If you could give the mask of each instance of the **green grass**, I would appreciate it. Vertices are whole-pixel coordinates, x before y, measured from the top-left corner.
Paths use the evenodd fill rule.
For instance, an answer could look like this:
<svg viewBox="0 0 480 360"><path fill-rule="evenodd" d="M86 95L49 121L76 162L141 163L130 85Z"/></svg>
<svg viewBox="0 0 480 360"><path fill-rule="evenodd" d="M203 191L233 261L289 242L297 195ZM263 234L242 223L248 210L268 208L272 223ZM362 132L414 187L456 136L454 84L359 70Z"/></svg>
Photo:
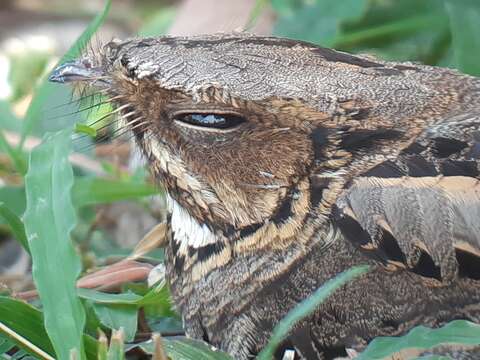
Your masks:
<svg viewBox="0 0 480 360"><path fill-rule="evenodd" d="M126 284L120 294L108 294L93 290L76 289L75 282L81 272L88 270L92 255L94 264L104 261L103 252L115 252L119 249L85 248L84 238L95 225L95 206L127 200L142 205L145 197L161 193L141 174L131 175L123 173L110 163L103 164L107 175L100 176L72 166L68 159L73 147L71 136L75 115L66 118L54 132L46 134L45 130L53 126L43 111L65 100L65 88L42 80L37 87L35 79L29 85L24 78L18 80L19 93L34 89L34 96L24 119L18 119L11 110L11 104L0 100L0 153L9 159L9 164L0 166L0 177L17 179L0 188L0 229L15 238L31 255L33 263L33 278L41 299L30 304L15 299L2 291L0 298L0 358L14 359L31 355L41 359L123 359L126 352L136 347L148 354L154 354L160 340L130 344L139 331L137 325L140 316L155 331L177 331L180 319L172 309L167 288L161 283L149 290L145 284ZM372 53L387 59L420 61L428 64L453 67L470 74L480 75L480 43L476 35L480 21L480 2L473 0L347 0L334 2L329 0L270 0L277 17L274 30L275 34L314 42L352 52ZM360 359L379 359L406 349L415 348L427 349L442 343L480 344L479 326L465 321L455 321L439 329L417 327L403 337L375 339L361 355ZM294 324L309 313L341 285L364 272L366 268L355 268L331 280L287 315L275 328L271 341L260 355L260 359L269 359ZM171 359L231 359L228 355L211 349L207 344L195 340L166 338L161 341L167 354ZM151 13L139 33L153 35L165 30L176 12L168 7L164 12ZM96 17L62 60L77 56L105 19L110 5L108 0L103 11ZM24 140L32 134L43 137L42 144L30 152L22 145L14 148L6 142L5 131L16 132ZM74 130L89 137L98 136L98 129L78 122ZM259 0L249 21L249 27L265 8L266 0ZM46 60L39 57L42 64L18 63L32 68L32 75ZM98 231L101 244L108 242L108 236ZM162 258L160 254L152 259L160 263ZM16 68L14 75L23 72Z"/></svg>

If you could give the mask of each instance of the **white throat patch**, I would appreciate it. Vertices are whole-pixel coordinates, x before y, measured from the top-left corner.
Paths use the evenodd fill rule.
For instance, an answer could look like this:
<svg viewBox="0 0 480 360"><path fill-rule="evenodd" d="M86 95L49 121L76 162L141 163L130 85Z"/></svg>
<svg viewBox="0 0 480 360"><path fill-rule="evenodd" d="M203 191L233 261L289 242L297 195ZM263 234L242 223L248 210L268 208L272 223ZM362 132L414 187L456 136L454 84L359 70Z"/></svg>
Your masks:
<svg viewBox="0 0 480 360"><path fill-rule="evenodd" d="M188 250L188 247L199 248L216 242L215 236L205 223L201 225L182 207L172 198L167 193L167 208L171 215L171 227L174 234L174 241L180 244L179 252L184 253Z"/></svg>

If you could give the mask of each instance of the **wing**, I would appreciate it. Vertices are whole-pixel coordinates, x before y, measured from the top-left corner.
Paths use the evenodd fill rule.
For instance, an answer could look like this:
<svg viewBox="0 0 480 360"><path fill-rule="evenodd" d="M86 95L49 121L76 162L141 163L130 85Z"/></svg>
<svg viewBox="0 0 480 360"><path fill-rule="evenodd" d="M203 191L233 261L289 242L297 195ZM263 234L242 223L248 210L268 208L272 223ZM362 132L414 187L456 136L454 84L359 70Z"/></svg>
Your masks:
<svg viewBox="0 0 480 360"><path fill-rule="evenodd" d="M460 275L480 280L480 178L479 174L480 160L480 113L460 115L442 122L424 132L394 160L387 161L367 171L352 181L349 187L336 201L333 212L334 221L347 239L363 250L367 254L376 258L392 270L404 268L430 279L435 283L448 283Z"/></svg>

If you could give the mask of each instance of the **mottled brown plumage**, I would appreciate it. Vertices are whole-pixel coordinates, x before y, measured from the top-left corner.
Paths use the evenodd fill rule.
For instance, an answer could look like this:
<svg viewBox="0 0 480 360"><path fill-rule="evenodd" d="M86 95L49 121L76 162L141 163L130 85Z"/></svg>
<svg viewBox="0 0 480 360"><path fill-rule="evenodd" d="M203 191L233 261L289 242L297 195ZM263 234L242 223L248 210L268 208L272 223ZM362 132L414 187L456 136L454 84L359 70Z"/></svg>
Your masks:
<svg viewBox="0 0 480 360"><path fill-rule="evenodd" d="M480 80L451 70L408 63L385 62L363 56L355 56L291 40L253 36L241 33L182 38L168 37L115 41L106 45L100 54L87 54L84 58L56 69L52 81L83 81L106 92L126 120L148 160L151 171L168 192L170 230L166 256L167 277L176 306L181 313L187 334L207 341L242 360L256 355L266 343L275 324L291 309L329 279L352 266L370 263L374 270L341 288L308 318L297 325L283 345L306 359L321 359L344 355L346 347L360 350L373 338L380 335L398 335L417 325L438 326L458 317L479 322L480 312Z"/></svg>

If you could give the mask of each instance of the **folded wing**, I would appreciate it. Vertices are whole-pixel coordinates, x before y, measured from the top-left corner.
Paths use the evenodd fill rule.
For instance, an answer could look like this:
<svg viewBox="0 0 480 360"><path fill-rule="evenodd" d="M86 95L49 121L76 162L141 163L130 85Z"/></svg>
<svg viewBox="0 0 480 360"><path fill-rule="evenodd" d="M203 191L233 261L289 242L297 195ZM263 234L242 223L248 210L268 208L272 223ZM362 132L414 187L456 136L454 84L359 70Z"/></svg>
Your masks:
<svg viewBox="0 0 480 360"><path fill-rule="evenodd" d="M476 114L464 114L440 122L425 131L395 159L381 164L351 181L348 188L337 200L333 210L333 219L348 240L392 270L406 269L432 280L432 284L449 283L459 276L480 279L480 116Z"/></svg>

